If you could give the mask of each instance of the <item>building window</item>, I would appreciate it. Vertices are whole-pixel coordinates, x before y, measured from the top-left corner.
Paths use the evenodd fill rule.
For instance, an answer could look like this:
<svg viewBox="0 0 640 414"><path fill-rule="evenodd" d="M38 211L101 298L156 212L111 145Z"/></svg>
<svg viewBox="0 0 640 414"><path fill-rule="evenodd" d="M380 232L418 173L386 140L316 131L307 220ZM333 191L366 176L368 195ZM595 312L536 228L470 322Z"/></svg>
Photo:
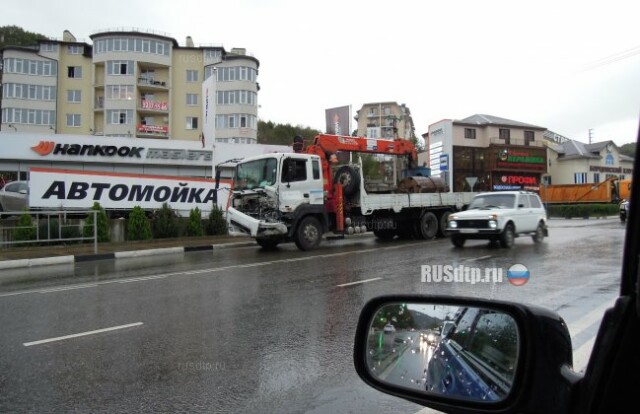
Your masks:
<svg viewBox="0 0 640 414"><path fill-rule="evenodd" d="M464 131L464 138L469 139L476 139L476 129L474 128L465 128Z"/></svg>
<svg viewBox="0 0 640 414"><path fill-rule="evenodd" d="M190 130L194 130L198 128L198 118L196 117L187 117L186 120L186 129Z"/></svg>
<svg viewBox="0 0 640 414"><path fill-rule="evenodd" d="M594 173L593 176L593 183L599 183L600 181L600 177L599 173Z"/></svg>
<svg viewBox="0 0 640 414"><path fill-rule="evenodd" d="M575 184L583 184L587 183L587 173L575 173L574 176L574 180Z"/></svg>
<svg viewBox="0 0 640 414"><path fill-rule="evenodd" d="M81 125L81 115L79 114L67 114L66 117L66 125L69 127L80 127Z"/></svg>
<svg viewBox="0 0 640 414"><path fill-rule="evenodd" d="M107 71L108 75L133 75L133 61L108 61L107 66L108 70Z"/></svg>
<svg viewBox="0 0 640 414"><path fill-rule="evenodd" d="M614 159L613 155L609 153L609 154L606 155L605 162L606 165L614 165Z"/></svg>
<svg viewBox="0 0 640 414"><path fill-rule="evenodd" d="M134 85L108 85L106 89L107 95L107 99L118 100L132 100L134 96Z"/></svg>
<svg viewBox="0 0 640 414"><path fill-rule="evenodd" d="M77 45L68 45L68 53L71 54L77 55L78 54L82 54L84 50L83 46Z"/></svg>
<svg viewBox="0 0 640 414"><path fill-rule="evenodd" d="M552 176L548 175L546 175L542 177L543 186L544 185L551 185L552 183Z"/></svg>
<svg viewBox="0 0 640 414"><path fill-rule="evenodd" d="M82 67L80 66L69 66L68 69L68 78L74 78L79 79L77 78L82 78Z"/></svg>
<svg viewBox="0 0 640 414"><path fill-rule="evenodd" d="M197 105L198 103L198 95L196 94L192 94L188 93L186 96L186 104L192 106Z"/></svg>
<svg viewBox="0 0 640 414"><path fill-rule="evenodd" d="M524 134L524 145L528 146L532 142L534 141L534 131L526 131L525 129Z"/></svg>
<svg viewBox="0 0 640 414"><path fill-rule="evenodd" d="M189 82L197 82L198 80L198 71L196 70L187 70L186 73L186 81Z"/></svg>
<svg viewBox="0 0 640 414"><path fill-rule="evenodd" d="M499 129L499 138L500 140L504 140L506 145L510 144L510 130L508 129Z"/></svg>
<svg viewBox="0 0 640 414"><path fill-rule="evenodd" d="M45 43L41 44L41 51L44 52L56 52L57 50L57 44L51 43Z"/></svg>
<svg viewBox="0 0 640 414"><path fill-rule="evenodd" d="M67 93L67 101L70 103L81 103L81 90L68 90Z"/></svg>
<svg viewBox="0 0 640 414"><path fill-rule="evenodd" d="M131 124L133 119L133 110L109 110L107 116L107 120L108 118L110 124L116 125L121 124Z"/></svg>

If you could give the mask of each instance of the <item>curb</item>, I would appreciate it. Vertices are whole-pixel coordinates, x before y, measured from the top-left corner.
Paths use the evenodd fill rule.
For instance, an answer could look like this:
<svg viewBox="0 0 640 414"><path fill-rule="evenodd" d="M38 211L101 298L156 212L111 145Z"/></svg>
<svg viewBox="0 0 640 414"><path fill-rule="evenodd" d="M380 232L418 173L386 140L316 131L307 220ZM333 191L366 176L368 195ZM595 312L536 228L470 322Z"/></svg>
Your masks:
<svg viewBox="0 0 640 414"><path fill-rule="evenodd" d="M249 242L238 242L215 244L165 248L137 250L98 254L74 255L46 257L42 258L24 259L10 260L0 261L0 270L13 269L46 265L69 264L82 262L131 258L160 255L183 253L205 251L210 251L253 246L256 246L255 241Z"/></svg>

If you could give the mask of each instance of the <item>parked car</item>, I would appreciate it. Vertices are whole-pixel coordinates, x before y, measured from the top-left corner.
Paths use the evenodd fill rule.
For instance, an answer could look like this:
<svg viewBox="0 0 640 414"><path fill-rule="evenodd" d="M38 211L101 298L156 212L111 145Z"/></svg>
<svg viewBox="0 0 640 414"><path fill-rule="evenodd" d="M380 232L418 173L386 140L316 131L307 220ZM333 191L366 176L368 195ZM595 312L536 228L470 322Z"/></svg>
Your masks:
<svg viewBox="0 0 640 414"><path fill-rule="evenodd" d="M478 194L473 198L466 211L451 214L448 218L446 234L450 235L453 245L457 247L463 247L467 239L485 239L494 242L499 242L502 247L509 248L513 245L515 237L526 235L530 235L535 243L541 243L548 235L546 211L538 195L532 192L520 191L503 191L501 192L491 192Z"/></svg>
<svg viewBox="0 0 640 414"><path fill-rule="evenodd" d="M20 211L26 208L29 209L29 190L28 181L14 181L8 183L0 189L0 212L5 211Z"/></svg>
<svg viewBox="0 0 640 414"><path fill-rule="evenodd" d="M622 223L626 222L628 216L629 208L630 203L629 200L624 200L620 203L619 208L619 216Z"/></svg>

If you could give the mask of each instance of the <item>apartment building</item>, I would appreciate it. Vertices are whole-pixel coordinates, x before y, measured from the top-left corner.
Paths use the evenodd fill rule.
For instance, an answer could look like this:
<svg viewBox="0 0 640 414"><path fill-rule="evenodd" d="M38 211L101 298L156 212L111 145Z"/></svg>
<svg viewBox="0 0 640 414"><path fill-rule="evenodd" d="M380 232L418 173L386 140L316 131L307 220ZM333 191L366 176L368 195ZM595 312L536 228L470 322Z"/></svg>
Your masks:
<svg viewBox="0 0 640 414"><path fill-rule="evenodd" d="M257 80L259 61L239 47L227 51L223 46L195 46L190 36L182 46L172 37L154 32L134 30L108 30L91 35L92 44L78 40L66 30L61 40L43 40L31 47L7 47L2 50L2 92L0 96L1 119L0 128L3 132L26 132L44 134L72 134L111 137L149 138L179 140L201 140L203 107L202 82L215 73L217 89L214 104L216 111L215 125L217 142L257 143L257 96L259 89Z"/></svg>
<svg viewBox="0 0 640 414"><path fill-rule="evenodd" d="M415 129L409 108L404 104L398 104L395 102L379 102L377 103L369 103L363 104L362 108L358 110L354 118L357 122L357 135L372 138L392 139L399 138L409 139L411 140L415 139Z"/></svg>

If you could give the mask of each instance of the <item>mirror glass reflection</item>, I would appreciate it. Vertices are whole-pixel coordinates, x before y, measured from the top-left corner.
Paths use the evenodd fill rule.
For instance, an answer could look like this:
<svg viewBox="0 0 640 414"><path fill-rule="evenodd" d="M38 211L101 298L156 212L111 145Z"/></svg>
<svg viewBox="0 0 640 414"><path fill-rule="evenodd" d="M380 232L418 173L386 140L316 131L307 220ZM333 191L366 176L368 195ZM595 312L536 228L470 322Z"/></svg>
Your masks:
<svg viewBox="0 0 640 414"><path fill-rule="evenodd" d="M383 382L452 398L479 401L499 401L505 399L511 390L516 371L520 344L518 328L512 316L501 311L491 309L434 304L393 303L382 306L377 312L371 323L367 344L367 364L371 373Z"/></svg>

